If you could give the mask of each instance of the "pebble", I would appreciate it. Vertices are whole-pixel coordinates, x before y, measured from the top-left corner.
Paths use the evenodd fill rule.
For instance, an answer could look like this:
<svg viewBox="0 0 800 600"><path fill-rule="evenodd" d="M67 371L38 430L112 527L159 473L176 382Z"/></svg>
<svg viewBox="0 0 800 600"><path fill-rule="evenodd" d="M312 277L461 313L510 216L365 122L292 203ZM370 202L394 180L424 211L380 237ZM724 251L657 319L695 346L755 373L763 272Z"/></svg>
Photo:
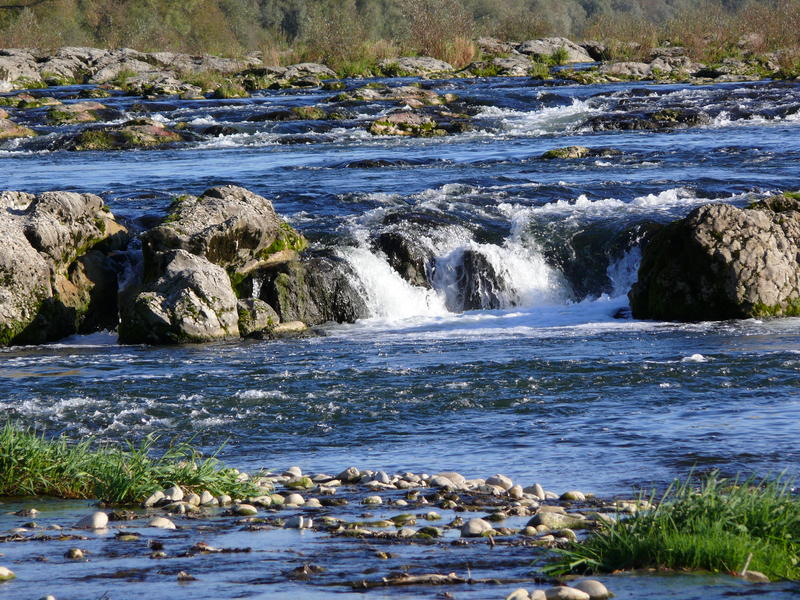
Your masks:
<svg viewBox="0 0 800 600"><path fill-rule="evenodd" d="M461 537L480 537L493 529L491 524L486 520L478 518L473 518L466 522L461 529Z"/></svg>
<svg viewBox="0 0 800 600"><path fill-rule="evenodd" d="M297 478L302 477L302 470L297 466L292 466L282 473L285 476Z"/></svg>
<svg viewBox="0 0 800 600"><path fill-rule="evenodd" d="M166 498L164 492L159 490L150 495L143 503L144 508L150 508L156 506L160 502Z"/></svg>
<svg viewBox="0 0 800 600"><path fill-rule="evenodd" d="M190 504L194 506L200 506L201 504L201 498L198 494L194 493L193 493L186 496L185 501Z"/></svg>
<svg viewBox="0 0 800 600"><path fill-rule="evenodd" d="M486 486L492 486L502 488L503 491L507 491L511 489L514 485L512 480L508 477L504 475L500 474L496 474L486 479Z"/></svg>
<svg viewBox="0 0 800 600"><path fill-rule="evenodd" d="M590 600L589 594L578 589L565 586L557 586L544 591L546 600Z"/></svg>
<svg viewBox="0 0 800 600"><path fill-rule="evenodd" d="M171 502L177 502L183 500L184 496L183 490L178 486L174 486L164 490L164 495L165 499Z"/></svg>
<svg viewBox="0 0 800 600"><path fill-rule="evenodd" d="M75 528L80 529L103 529L107 527L109 521L108 516L105 512L98 511L81 519L76 523Z"/></svg>
<svg viewBox="0 0 800 600"><path fill-rule="evenodd" d="M397 532L397 537L402 538L407 538L412 537L416 534L416 530L410 527L401 527Z"/></svg>
<svg viewBox="0 0 800 600"><path fill-rule="evenodd" d="M392 504L396 506L400 506L403 507L408 506L408 502L406 500L402 499L398 499L392 502Z"/></svg>
<svg viewBox="0 0 800 600"><path fill-rule="evenodd" d="M16 576L13 571L5 567L0 566L0 581L8 581L15 578Z"/></svg>
<svg viewBox="0 0 800 600"><path fill-rule="evenodd" d="M369 496L365 497L362 501L362 504L375 505L379 505L383 502L381 497L376 495L377 496Z"/></svg>
<svg viewBox="0 0 800 600"><path fill-rule="evenodd" d="M210 506L218 503L217 499L207 490L204 490L200 496L200 505L205 506Z"/></svg>
<svg viewBox="0 0 800 600"><path fill-rule="evenodd" d="M583 517L547 511L541 511L536 513L526 525L533 526L543 525L552 530L571 529L585 529L589 523Z"/></svg>
<svg viewBox="0 0 800 600"><path fill-rule="evenodd" d="M304 508L322 508L322 505L320 501L316 498L311 498L307 500L306 501L303 505Z"/></svg>
<svg viewBox="0 0 800 600"><path fill-rule="evenodd" d="M285 527L295 529L309 529L313 527L313 520L302 516L295 516L287 519L285 523Z"/></svg>
<svg viewBox="0 0 800 600"><path fill-rule="evenodd" d="M528 591L523 588L518 588L506 597L506 600L530 600L530 595Z"/></svg>
<svg viewBox="0 0 800 600"><path fill-rule="evenodd" d="M232 502L232 497L226 494L221 494L217 499L219 505L224 506L230 505Z"/></svg>
<svg viewBox="0 0 800 600"><path fill-rule="evenodd" d="M255 506L248 504L239 504L233 508L234 513L241 516L252 516L258 514L258 510Z"/></svg>
<svg viewBox="0 0 800 600"><path fill-rule="evenodd" d="M524 492L523 488L519 485L513 485L508 491L509 496L514 499L518 500L524 498Z"/></svg>
<svg viewBox="0 0 800 600"><path fill-rule="evenodd" d="M531 600L546 600L546 595L544 591L542 590L536 589L538 590L533 590L530 592L530 596Z"/></svg>
<svg viewBox="0 0 800 600"><path fill-rule="evenodd" d="M563 493L559 499L563 501L584 502L586 499L585 495L580 491L576 490L572 490Z"/></svg>
<svg viewBox="0 0 800 600"><path fill-rule="evenodd" d="M537 496L539 500L544 500L546 496L544 488L539 483L535 483L533 487L532 492L535 496Z"/></svg>
<svg viewBox="0 0 800 600"><path fill-rule="evenodd" d="M746 580L753 583L769 583L770 581L768 577L764 574L760 572L748 570L742 573L742 577Z"/></svg>
<svg viewBox="0 0 800 600"><path fill-rule="evenodd" d="M41 600L56 600L56 597L52 595L48 595L38 599Z"/></svg>
<svg viewBox="0 0 800 600"><path fill-rule="evenodd" d="M261 506L267 508L272 506L273 502L271 496L260 496L249 499L249 503L254 505Z"/></svg>
<svg viewBox="0 0 800 600"><path fill-rule="evenodd" d="M361 473L358 468L350 466L335 477L339 480L346 483L351 483L356 481L361 478Z"/></svg>
<svg viewBox="0 0 800 600"><path fill-rule="evenodd" d="M596 580L587 579L578 582L573 585L573 587L589 595L590 600L605 600L612 597L613 594L611 594L604 584Z"/></svg>
<svg viewBox="0 0 800 600"><path fill-rule="evenodd" d="M305 504L305 499L301 494L293 493L288 495L285 499L285 504L290 505L299 506Z"/></svg>
<svg viewBox="0 0 800 600"><path fill-rule="evenodd" d="M85 558L84 552L79 548L71 548L65 553L64 557L73 560L81 560Z"/></svg>
<svg viewBox="0 0 800 600"><path fill-rule="evenodd" d="M13 513L15 516L24 517L29 517L34 518L41 513L40 511L34 508L27 509L22 509Z"/></svg>
<svg viewBox="0 0 800 600"><path fill-rule="evenodd" d="M176 530L176 525L172 521L164 517L153 517L148 523L148 527L152 527L156 528L165 529Z"/></svg>

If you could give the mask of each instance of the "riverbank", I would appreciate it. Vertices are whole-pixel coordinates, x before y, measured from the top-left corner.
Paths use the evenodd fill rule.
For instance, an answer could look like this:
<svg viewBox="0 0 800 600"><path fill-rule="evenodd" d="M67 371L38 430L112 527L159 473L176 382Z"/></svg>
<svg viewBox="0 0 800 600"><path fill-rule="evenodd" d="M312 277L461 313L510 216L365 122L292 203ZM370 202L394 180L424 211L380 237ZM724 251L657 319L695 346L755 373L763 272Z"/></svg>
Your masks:
<svg viewBox="0 0 800 600"><path fill-rule="evenodd" d="M215 492L206 468L176 461L184 454L167 454L156 461L169 476L147 484L136 469L120 469L115 479L140 492L125 496L121 506L95 508L53 498L9 499L10 481L39 466L44 473L64 466L60 452L72 447L72 459L87 455L89 442L48 441L7 425L0 440L5 478L0 553L7 590L44 595L55 590L60 600L115 581L116 592L130 598L154 589L203 585L244 594L263 589L281 593L287 585L313 597L327 590L360 592L381 589L388 598L445 590L480 598L567 598L600 600L628 585L626 579L636 575L646 589L652 583L642 569L699 570L733 574L718 580L721 589L746 582L763 584L771 579L793 578L792 558L798 500L782 482L726 482L714 476L699 481L688 480L662 494L604 499L576 490L549 492L541 484L497 474L471 480L458 473L395 473L349 467L336 474L307 473L294 466L280 472L262 471L251 476L241 474L224 484L233 495ZM115 460L126 451L102 447L91 450L93 459ZM755 539L761 535L788 545L769 553ZM600 573L602 582L564 576L572 571ZM702 575L683 575L686 590L705 580ZM79 495L71 489L47 486L49 492L68 497ZM10 447L17 453L17 467L6 465ZM694 562L699 547L710 562ZM674 532L652 524L667 521ZM629 571L628 575L607 576L607 572ZM790 569L776 572L778 561ZM50 448L51 456L43 457L42 448ZM31 489L22 481L17 491ZM741 558L741 568L730 567Z"/></svg>

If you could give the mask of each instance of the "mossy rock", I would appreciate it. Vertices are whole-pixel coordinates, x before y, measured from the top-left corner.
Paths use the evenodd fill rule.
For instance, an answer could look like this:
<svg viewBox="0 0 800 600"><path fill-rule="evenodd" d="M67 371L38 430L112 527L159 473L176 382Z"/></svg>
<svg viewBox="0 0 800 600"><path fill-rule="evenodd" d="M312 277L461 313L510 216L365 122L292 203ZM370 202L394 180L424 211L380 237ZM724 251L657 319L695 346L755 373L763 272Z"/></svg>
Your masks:
<svg viewBox="0 0 800 600"><path fill-rule="evenodd" d="M312 106L304 106L300 107L295 107L290 110L301 119L306 120L325 120L328 116L326 111L318 107Z"/></svg>
<svg viewBox="0 0 800 600"><path fill-rule="evenodd" d="M583 146L570 146L549 150L541 155L541 159L573 159L584 158L590 155L590 149Z"/></svg>
<svg viewBox="0 0 800 600"><path fill-rule="evenodd" d="M245 87L237 83L229 82L215 88L211 95L211 98L216 99L229 99L244 98L251 97L249 93L245 88Z"/></svg>
<svg viewBox="0 0 800 600"><path fill-rule="evenodd" d="M68 149L78 151L98 151L121 150L139 148L155 148L179 142L184 141L183 135L167 128L160 123L146 119L137 119L126 123L120 126L114 126L85 130L77 134L68 145Z"/></svg>
<svg viewBox="0 0 800 600"><path fill-rule="evenodd" d="M7 119L0 118L0 140L34 137L37 135L35 131L27 127L19 125Z"/></svg>

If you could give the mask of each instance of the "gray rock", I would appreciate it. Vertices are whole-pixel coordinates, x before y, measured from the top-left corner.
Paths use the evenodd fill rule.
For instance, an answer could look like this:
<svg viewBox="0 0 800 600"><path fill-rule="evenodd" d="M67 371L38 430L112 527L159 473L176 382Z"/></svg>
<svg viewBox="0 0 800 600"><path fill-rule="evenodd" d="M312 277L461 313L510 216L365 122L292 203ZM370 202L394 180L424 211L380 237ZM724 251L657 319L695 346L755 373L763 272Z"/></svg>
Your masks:
<svg viewBox="0 0 800 600"><path fill-rule="evenodd" d="M175 530L176 526L171 520L164 517L158 517L158 516L151 519L148 523L148 527L150 527L162 529Z"/></svg>
<svg viewBox="0 0 800 600"><path fill-rule="evenodd" d="M506 600L530 600L530 596L528 591L523 588L519 588L510 593L506 598Z"/></svg>
<svg viewBox="0 0 800 600"><path fill-rule="evenodd" d="M667 226L657 233L644 249L637 282L628 294L634 317L684 321L717 320L755 317L800 315L800 269L796 258L800 252L800 202L792 197L776 196L744 209L724 204L705 205L693 211L686 217Z"/></svg>
<svg viewBox="0 0 800 600"><path fill-rule="evenodd" d="M219 502L217 500L208 490L204 490L200 496L200 502L201 506L206 506L213 505Z"/></svg>
<svg viewBox="0 0 800 600"><path fill-rule="evenodd" d="M273 330L280 322L280 318L275 310L265 302L256 298L246 298L238 300L237 307L239 318L238 324L241 337L249 337L267 331Z"/></svg>
<svg viewBox="0 0 800 600"><path fill-rule="evenodd" d="M649 64L641 62L631 62L618 62L606 64L600 67L599 72L603 74L619 78L634 79L644 79L652 76L652 72Z"/></svg>
<svg viewBox="0 0 800 600"><path fill-rule="evenodd" d="M150 508L155 506L166 499L166 497L163 491L158 490L149 496L143 503L143 507Z"/></svg>
<svg viewBox="0 0 800 600"><path fill-rule="evenodd" d="M499 487L506 491L510 490L514 485L512 480L508 477L504 475L500 474L496 474L486 479L486 485Z"/></svg>
<svg viewBox="0 0 800 600"><path fill-rule="evenodd" d="M296 493L292 493L285 497L285 505L292 505L299 506L305 504L305 498L301 495Z"/></svg>
<svg viewBox="0 0 800 600"><path fill-rule="evenodd" d="M437 73L448 73L454 71L453 66L447 62L430 57L422 56L420 57L403 57L383 60L378 63L378 67L386 74L394 74L402 76L419 76Z"/></svg>
<svg viewBox="0 0 800 600"><path fill-rule="evenodd" d="M124 343L139 343L166 344L206 342L239 337L237 300L225 269L211 263L203 257L191 254L183 250L176 250L160 254L161 265L157 265L154 270L161 273L155 280L144 285L129 304L122 307L119 331L120 341Z"/></svg>
<svg viewBox="0 0 800 600"><path fill-rule="evenodd" d="M588 594L591 600L605 600L612 597L613 595L606 587L604 584L596 580L587 579L578 582L573 585L574 588Z"/></svg>
<svg viewBox="0 0 800 600"><path fill-rule="evenodd" d="M492 525L486 520L478 518L472 518L461 527L461 537L480 537L485 535L493 530Z"/></svg>
<svg viewBox="0 0 800 600"><path fill-rule="evenodd" d="M585 495L581 492L577 490L572 490L563 493L560 497L560 500L565 501L580 502L584 502L586 499Z"/></svg>
<svg viewBox="0 0 800 600"><path fill-rule="evenodd" d="M238 515L243 516L252 516L258 514L258 510L255 506L248 504L239 504L233 507L233 512Z"/></svg>
<svg viewBox="0 0 800 600"><path fill-rule="evenodd" d="M285 71L284 78L288 80L297 79L311 76L323 79L336 77L336 73L325 65L314 63L300 63L287 66Z"/></svg>
<svg viewBox="0 0 800 600"><path fill-rule="evenodd" d="M361 476L359 469L353 466L346 469L337 475L336 478L344 483L351 483L355 482L359 480Z"/></svg>
<svg viewBox="0 0 800 600"><path fill-rule="evenodd" d="M590 600L590 595L578 589L565 586L558 586L556 587L545 590L545 596L546 600Z"/></svg>
<svg viewBox="0 0 800 600"><path fill-rule="evenodd" d="M552 37L526 41L518 47L518 51L523 54L530 55L542 59L550 57L555 52L563 48L566 52L565 63L576 63L593 62L593 60L584 48L565 38L561 37Z"/></svg>
<svg viewBox="0 0 800 600"><path fill-rule="evenodd" d="M180 501L184 499L184 493L182 489L178 486L172 486L164 491L164 498L171 502L175 502Z"/></svg>
<svg viewBox="0 0 800 600"><path fill-rule="evenodd" d="M210 188L201 197L181 196L175 200L165 223L147 232L142 236L146 271L156 254L171 250L182 249L205 258L212 263L222 267L235 278L242 278L255 269L273 265L296 257L296 252L305 248L306 240L277 215L270 201L241 187L233 186Z"/></svg>
<svg viewBox="0 0 800 600"><path fill-rule="evenodd" d="M526 525L536 527L542 525L552 530L567 529L585 529L592 526L592 522L582 517L569 514L563 514L555 512L539 510L529 521Z"/></svg>
<svg viewBox="0 0 800 600"><path fill-rule="evenodd" d="M116 279L112 272L110 281L102 279L107 274L103 269L106 251L113 249L118 238L125 237L125 229L118 225L99 197L91 194L79 194L68 192L46 192L37 196L16 192L0 192L0 345L49 342L78 332L87 333L111 324L108 313L116 313ZM90 257L91 249L103 247L104 251Z"/></svg>
<svg viewBox="0 0 800 600"><path fill-rule="evenodd" d="M109 521L108 516L105 512L98 511L79 520L74 527L77 529L105 529L107 526Z"/></svg>

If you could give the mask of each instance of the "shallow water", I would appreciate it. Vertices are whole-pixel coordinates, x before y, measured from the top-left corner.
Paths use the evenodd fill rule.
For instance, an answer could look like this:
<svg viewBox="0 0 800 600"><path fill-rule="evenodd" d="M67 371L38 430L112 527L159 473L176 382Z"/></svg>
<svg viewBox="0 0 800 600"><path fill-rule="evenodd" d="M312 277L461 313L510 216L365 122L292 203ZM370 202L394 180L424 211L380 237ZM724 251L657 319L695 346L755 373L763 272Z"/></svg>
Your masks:
<svg viewBox="0 0 800 600"><path fill-rule="evenodd" d="M73 338L47 347L0 349L0 408L7 417L57 433L119 441L157 432L188 434L209 450L220 447L223 460L243 469L301 467L310 471L337 472L351 463L363 468L422 471L456 470L475 477L502 471L526 485L538 481L557 491L579 487L600 494L628 493L633 488L659 486L692 470L718 468L727 473L800 474L796 426L800 419L800 318L679 325L617 318L639 261L636 239L616 243L627 227L677 218L712 200L745 204L772 191L800 188L800 87L796 84L731 84L712 86L624 84L593 86L545 85L525 79L435 81L434 87L481 104L476 131L442 139L374 139L363 130L369 117L387 109L384 104L358 108L352 119L339 123L247 123L247 117L264 108L310 104L331 97L331 92L268 92L251 100L178 102L155 116L168 122L238 125L243 131L162 151L75 153L49 150L42 140L0 145L0 187L35 192L58 188L101 193L118 216L131 220L146 214L162 214L174 194L201 192L214 184L237 183L264 195L318 247L333 248L352 265L373 316L354 325L329 325L323 337L273 342L248 342L172 348L118 346L112 333ZM447 218L451 225L424 240L436 253L437 276L433 290L415 288L401 279L369 242L389 216L415 213ZM588 117L640 108L678 106L704 108L712 118L708 125L668 132L592 132L583 125ZM504 283L499 308L457 312L453 274L466 249L478 252L496 269ZM162 594L157 584L126 587L124 593L64 571L64 597L142 597ZM668 578L649 584L653 598L721 597L730 587L706 589L702 582L672 584ZM566 161L538 159L545 150L574 144L620 149L619 156ZM233 597L228 568L214 587L186 587L196 597ZM293 540L270 538L270 548L296 544L305 552L320 553L312 534ZM1 550L19 573L38 568L6 545ZM340 569L358 569L360 550L344 545ZM620 598L635 597L638 584L619 577L612 586ZM264 597L294 597L298 590L265 584ZM460 597L502 597L506 592L454 591ZM390 166L359 168L355 160L386 160ZM341 587L321 587L314 593L350 596ZM132 99L111 100L128 112ZM775 597L785 597L786 586L774 586ZM262 597L252 585L242 597ZM391 589L391 597L419 597ZM272 559L247 555L258 565ZM240 544L231 532L224 545Z"/></svg>

